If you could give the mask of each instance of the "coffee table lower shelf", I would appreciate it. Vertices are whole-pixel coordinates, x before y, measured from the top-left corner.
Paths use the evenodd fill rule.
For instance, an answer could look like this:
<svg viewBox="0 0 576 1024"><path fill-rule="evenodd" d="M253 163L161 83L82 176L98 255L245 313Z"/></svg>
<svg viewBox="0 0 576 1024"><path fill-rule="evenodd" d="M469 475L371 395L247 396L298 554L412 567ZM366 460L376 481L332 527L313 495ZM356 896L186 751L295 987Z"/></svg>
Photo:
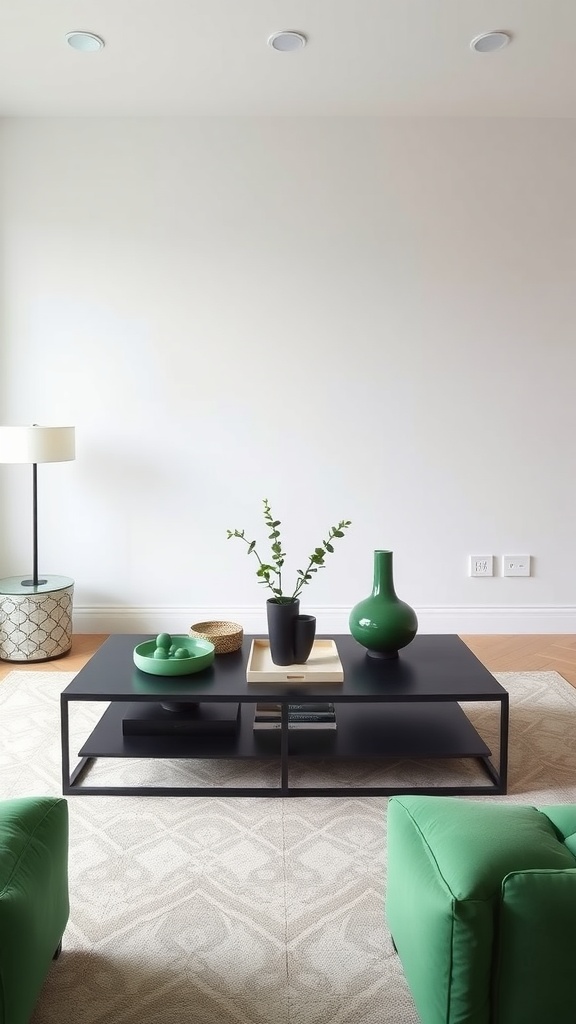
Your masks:
<svg viewBox="0 0 576 1024"><path fill-rule="evenodd" d="M242 702L237 729L229 733L182 735L125 735L122 723L127 714L134 713L141 703L112 702L78 753L81 762L70 773L68 729L68 703L62 706L63 776L63 793L88 795L213 796L385 796L410 792L450 795L490 795L506 793L505 778L490 759L492 753L456 701L393 703L340 702L336 704L337 730L253 730L254 704ZM478 760L487 775L486 785L446 786L305 787L289 785L289 766L292 757L311 759L403 759L472 758ZM108 786L91 785L81 779L90 765L96 758L199 759L279 759L280 785L272 787ZM501 708L500 761L507 744Z"/></svg>

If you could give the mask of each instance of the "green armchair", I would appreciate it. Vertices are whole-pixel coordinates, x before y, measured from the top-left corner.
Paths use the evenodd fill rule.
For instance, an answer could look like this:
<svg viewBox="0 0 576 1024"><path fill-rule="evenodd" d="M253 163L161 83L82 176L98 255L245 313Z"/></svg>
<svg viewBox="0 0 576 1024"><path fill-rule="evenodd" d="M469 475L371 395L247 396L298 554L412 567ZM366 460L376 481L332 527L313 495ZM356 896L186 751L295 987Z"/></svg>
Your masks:
<svg viewBox="0 0 576 1024"><path fill-rule="evenodd" d="M52 960L58 955L69 912L68 891L68 807L64 798L29 798L0 801L0 1024L27 1024Z"/></svg>
<svg viewBox="0 0 576 1024"><path fill-rule="evenodd" d="M406 796L390 798L388 810L388 871L386 901L386 919L422 1024L533 1024L576 1019L576 806L570 805L541 808L437 796Z"/></svg>

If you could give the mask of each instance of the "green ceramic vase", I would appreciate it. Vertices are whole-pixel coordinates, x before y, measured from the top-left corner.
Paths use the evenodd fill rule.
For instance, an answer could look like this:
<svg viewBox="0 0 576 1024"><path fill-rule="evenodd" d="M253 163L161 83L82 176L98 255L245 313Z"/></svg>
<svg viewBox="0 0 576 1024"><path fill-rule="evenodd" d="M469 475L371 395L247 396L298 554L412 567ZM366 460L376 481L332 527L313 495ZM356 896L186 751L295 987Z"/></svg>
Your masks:
<svg viewBox="0 0 576 1024"><path fill-rule="evenodd" d="M350 613L349 626L352 635L367 651L370 656L385 659L398 658L398 650L408 645L415 637L418 626L417 616L412 608L405 602L399 599L395 593L393 577L393 552L384 550L375 550L374 555L374 578L372 594L354 607Z"/></svg>

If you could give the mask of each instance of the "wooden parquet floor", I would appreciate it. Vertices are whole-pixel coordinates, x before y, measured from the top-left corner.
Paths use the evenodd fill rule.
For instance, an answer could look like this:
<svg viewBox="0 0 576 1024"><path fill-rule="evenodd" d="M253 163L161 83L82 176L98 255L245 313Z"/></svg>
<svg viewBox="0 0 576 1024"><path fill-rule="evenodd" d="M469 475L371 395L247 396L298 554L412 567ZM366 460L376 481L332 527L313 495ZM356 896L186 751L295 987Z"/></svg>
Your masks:
<svg viewBox="0 0 576 1024"><path fill-rule="evenodd" d="M462 639L490 671L533 671L554 670L576 687L576 634L499 635L463 635ZM29 665L21 663L0 661L0 680L12 670L40 671L78 671L106 639L106 634L75 634L71 651L61 659Z"/></svg>
<svg viewBox="0 0 576 1024"><path fill-rule="evenodd" d="M62 657L49 661L29 664L9 661L0 661L0 680L13 670L38 671L78 672L101 645L107 637L107 634L73 634L72 650Z"/></svg>
<svg viewBox="0 0 576 1024"><path fill-rule="evenodd" d="M532 635L462 635L463 640L490 671L556 671L576 688L576 634L536 634Z"/></svg>

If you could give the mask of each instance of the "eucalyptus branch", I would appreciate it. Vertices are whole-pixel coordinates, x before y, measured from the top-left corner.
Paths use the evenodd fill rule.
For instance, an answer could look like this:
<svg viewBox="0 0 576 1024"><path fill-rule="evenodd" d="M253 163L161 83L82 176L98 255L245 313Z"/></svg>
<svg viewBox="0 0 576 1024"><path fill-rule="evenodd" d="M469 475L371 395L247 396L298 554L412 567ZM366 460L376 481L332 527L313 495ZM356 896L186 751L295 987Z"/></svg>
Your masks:
<svg viewBox="0 0 576 1024"><path fill-rule="evenodd" d="M336 526L331 528L329 534L328 539L322 541L322 547L316 547L309 557L309 563L305 570L297 569L298 582L292 595L292 600L296 599L305 585L311 582L312 574L316 573L320 568L325 568L325 554L334 552L334 548L331 542L337 538L342 538L345 530L351 525L351 521L343 520Z"/></svg>
<svg viewBox="0 0 576 1024"><path fill-rule="evenodd" d="M288 603L297 599L305 585L309 584L317 570L325 567L324 561L327 553L334 553L333 540L344 536L344 531L351 525L351 521L343 520L329 530L328 540L322 540L322 546L316 547L309 557L309 561L305 570L297 569L297 583L291 596L284 595L282 588L282 571L286 555L282 548L281 536L278 528L282 522L275 519L267 499L263 499L263 514L266 525L271 531L268 536L271 550L271 564L261 558L256 548L256 541L250 541L246 538L244 530L227 530L227 538L239 538L248 546L247 555L254 554L258 562L257 576L258 581L269 588L278 603Z"/></svg>
<svg viewBox="0 0 576 1024"><path fill-rule="evenodd" d="M227 530L227 539L234 537L241 539L247 544L248 548L247 554L254 554L258 561L259 565L257 572L259 578L259 582L269 587L277 597L281 597L280 578L278 581L278 587L274 587L272 579L273 575L279 576L278 570L275 566L264 563L256 549L256 541L249 541L245 536L245 531L234 530L233 531Z"/></svg>

